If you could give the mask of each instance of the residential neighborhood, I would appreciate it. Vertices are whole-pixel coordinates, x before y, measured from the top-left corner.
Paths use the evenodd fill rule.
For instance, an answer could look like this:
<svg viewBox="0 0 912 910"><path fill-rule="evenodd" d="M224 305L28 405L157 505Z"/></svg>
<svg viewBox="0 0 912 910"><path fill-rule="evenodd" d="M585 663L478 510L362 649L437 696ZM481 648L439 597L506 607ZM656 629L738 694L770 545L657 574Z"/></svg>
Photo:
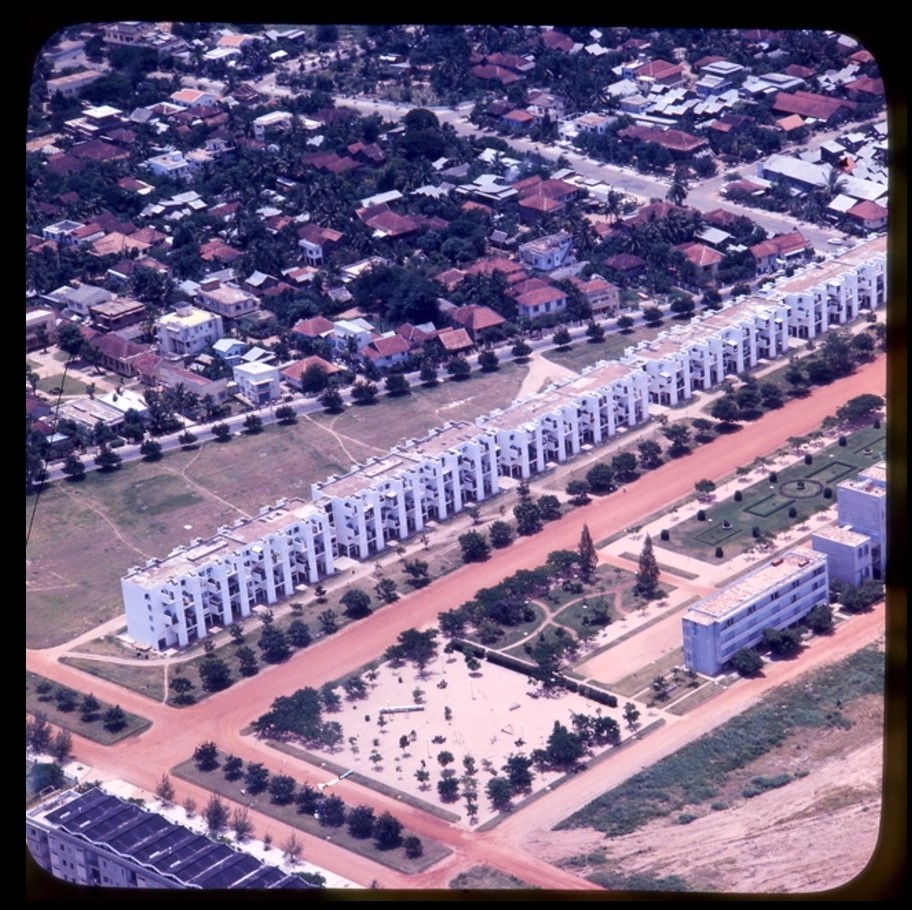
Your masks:
<svg viewBox="0 0 912 910"><path fill-rule="evenodd" d="M837 660L872 659L888 574L885 349L890 305L888 106L878 60L854 38L834 31L551 26L291 25L130 21L72 26L52 36L36 59L26 122L26 413L28 737L30 755L47 755L57 727L61 759L52 802L30 808L26 826L34 860L63 882L125 888L502 888L665 890L658 866L612 878L593 860L539 856L513 823L567 825L590 799L636 772L660 761L698 717L734 724L758 698ZM105 521L78 561L46 518L60 496L88 522ZM211 769L263 761L301 795L257 800L243 770L215 785ZM312 690L328 720L297 737L274 726L277 707ZM150 824L164 843L186 843L186 867L115 846ZM70 726L63 690L103 700L108 738L95 741L89 702ZM416 664L414 705L402 690L404 643L446 638ZM448 735L467 773L443 770L434 796L425 762ZM343 845L320 845L337 792L351 803ZM394 762L384 716L399 710L420 733L406 729ZM668 888L708 891L710 878L674 865ZM204 800L207 834L231 845L210 859L193 818ZM479 697L492 716L468 730L465 710ZM874 844L860 837L845 862L863 868ZM268 664L305 667L299 692ZM484 855L492 825L517 847ZM619 769L611 784L581 781L596 766ZM584 717L591 700L606 710L600 734ZM809 888L800 868L771 890ZM334 721L336 685L353 705ZM144 727L107 715L122 704ZM332 658L337 630L352 653ZM750 891L724 876L713 888ZM257 752L238 732L253 723Z"/></svg>

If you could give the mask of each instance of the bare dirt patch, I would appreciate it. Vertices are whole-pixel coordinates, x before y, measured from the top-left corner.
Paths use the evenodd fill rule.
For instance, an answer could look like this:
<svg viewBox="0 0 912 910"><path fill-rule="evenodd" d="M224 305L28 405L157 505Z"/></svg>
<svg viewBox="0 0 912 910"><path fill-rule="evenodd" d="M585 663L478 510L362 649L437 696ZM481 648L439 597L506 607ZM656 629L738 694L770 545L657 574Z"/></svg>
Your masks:
<svg viewBox="0 0 912 910"><path fill-rule="evenodd" d="M558 863L571 857L604 852L605 862L586 865L588 874L615 869L626 875L680 876L690 890L757 893L808 893L839 887L860 874L873 855L878 836L881 811L883 728L883 701L878 696L867 696L842 709L852 723L851 728L806 729L788 738L781 746L731 776L712 805L693 808L694 821L682 825L675 816L651 823L632 834L609 839L594 831L551 832L552 841L536 845L543 857ZM804 773L783 786L746 800L741 793L754 777Z"/></svg>

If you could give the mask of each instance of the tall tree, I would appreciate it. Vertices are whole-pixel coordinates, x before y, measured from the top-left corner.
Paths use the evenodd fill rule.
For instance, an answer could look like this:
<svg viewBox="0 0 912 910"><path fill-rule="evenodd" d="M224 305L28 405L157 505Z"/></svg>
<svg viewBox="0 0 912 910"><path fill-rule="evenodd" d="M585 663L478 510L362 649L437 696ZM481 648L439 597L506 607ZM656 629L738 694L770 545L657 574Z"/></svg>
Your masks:
<svg viewBox="0 0 912 910"><path fill-rule="evenodd" d="M636 590L639 595L647 599L652 599L657 593L660 570L654 552L651 538L647 533L639 559L639 566L636 578Z"/></svg>
<svg viewBox="0 0 912 910"><path fill-rule="evenodd" d="M587 524L584 524L582 529L578 547L580 571L585 581L590 581L595 571L598 561L598 555Z"/></svg>

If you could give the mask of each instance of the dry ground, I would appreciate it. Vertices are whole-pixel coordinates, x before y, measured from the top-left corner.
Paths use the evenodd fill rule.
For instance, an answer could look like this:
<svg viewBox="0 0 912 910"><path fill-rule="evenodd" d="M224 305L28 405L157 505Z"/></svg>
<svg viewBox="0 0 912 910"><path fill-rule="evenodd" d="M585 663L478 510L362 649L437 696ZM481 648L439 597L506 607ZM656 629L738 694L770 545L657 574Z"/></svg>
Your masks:
<svg viewBox="0 0 912 910"><path fill-rule="evenodd" d="M651 874L658 877L681 876L689 889L716 892L775 893L794 894L821 891L841 886L860 874L874 854L880 825L883 735L883 706L881 698L869 697L856 701L843 712L855 722L851 729L806 730L789 738L781 747L732 777L716 798L730 807L715 812L707 805L693 811L702 817L684 826L674 816L656 821L631 834L610 839L591 829L549 832L549 838L535 844L542 857L558 863L570 857L604 851L605 861L584 867L588 872L615 871L624 875ZM809 770L810 774L748 800L740 792L753 776Z"/></svg>

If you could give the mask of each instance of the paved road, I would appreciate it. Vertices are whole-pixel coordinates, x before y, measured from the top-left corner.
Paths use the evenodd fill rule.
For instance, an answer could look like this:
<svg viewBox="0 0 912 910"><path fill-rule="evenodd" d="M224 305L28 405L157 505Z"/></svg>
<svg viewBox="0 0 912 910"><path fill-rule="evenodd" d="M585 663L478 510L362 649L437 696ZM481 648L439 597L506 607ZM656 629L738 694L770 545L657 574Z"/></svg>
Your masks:
<svg viewBox="0 0 912 910"><path fill-rule="evenodd" d="M884 393L886 385L885 356L845 378L767 415L720 444L701 448L695 455L665 465L630 487L628 495L599 500L574 511L541 534L519 540L507 550L496 551L487 563L462 568L293 657L286 665L270 668L199 704L179 711L57 662L67 646L44 651L26 651L27 667L58 682L85 691L153 720L148 732L110 749L74 736L76 756L92 766L91 778L121 779L152 792L164 770L190 756L198 742L209 739L246 760L263 761L274 771L284 766L300 782L325 782L331 775L293 759L284 759L259 741L238 732L267 709L275 696L303 686L319 686L365 664L394 641L402 630L433 624L439 611L461 604L471 591L496 583L520 568L541 564L552 549L575 549L583 522L588 524L595 539L604 539L691 494L696 481L704 477L720 479L785 443L789 437L806 435L846 400L864 392ZM602 765L575 778L569 790L562 788L518 813L509 823L488 834L469 833L346 780L336 791L351 805L364 804L393 811L409 829L449 846L455 854L441 866L411 879L346 854L318 839L305 837L305 858L366 885L375 880L394 888L442 887L457 871L479 863L492 865L536 885L552 889L585 888L588 884L565 870L556 869L519 848L527 833L542 829L606 787ZM753 702L759 689L736 685L722 702L714 698L705 709L689 714L687 724L673 723L609 763L613 774L635 771ZM769 687L834 656L824 647L814 647L808 660L780 664L768 671ZM872 619L846 624L833 640L849 650L870 639ZM273 821L255 815L259 836L269 829L277 841L289 833ZM193 790L180 782L177 787L180 800Z"/></svg>

